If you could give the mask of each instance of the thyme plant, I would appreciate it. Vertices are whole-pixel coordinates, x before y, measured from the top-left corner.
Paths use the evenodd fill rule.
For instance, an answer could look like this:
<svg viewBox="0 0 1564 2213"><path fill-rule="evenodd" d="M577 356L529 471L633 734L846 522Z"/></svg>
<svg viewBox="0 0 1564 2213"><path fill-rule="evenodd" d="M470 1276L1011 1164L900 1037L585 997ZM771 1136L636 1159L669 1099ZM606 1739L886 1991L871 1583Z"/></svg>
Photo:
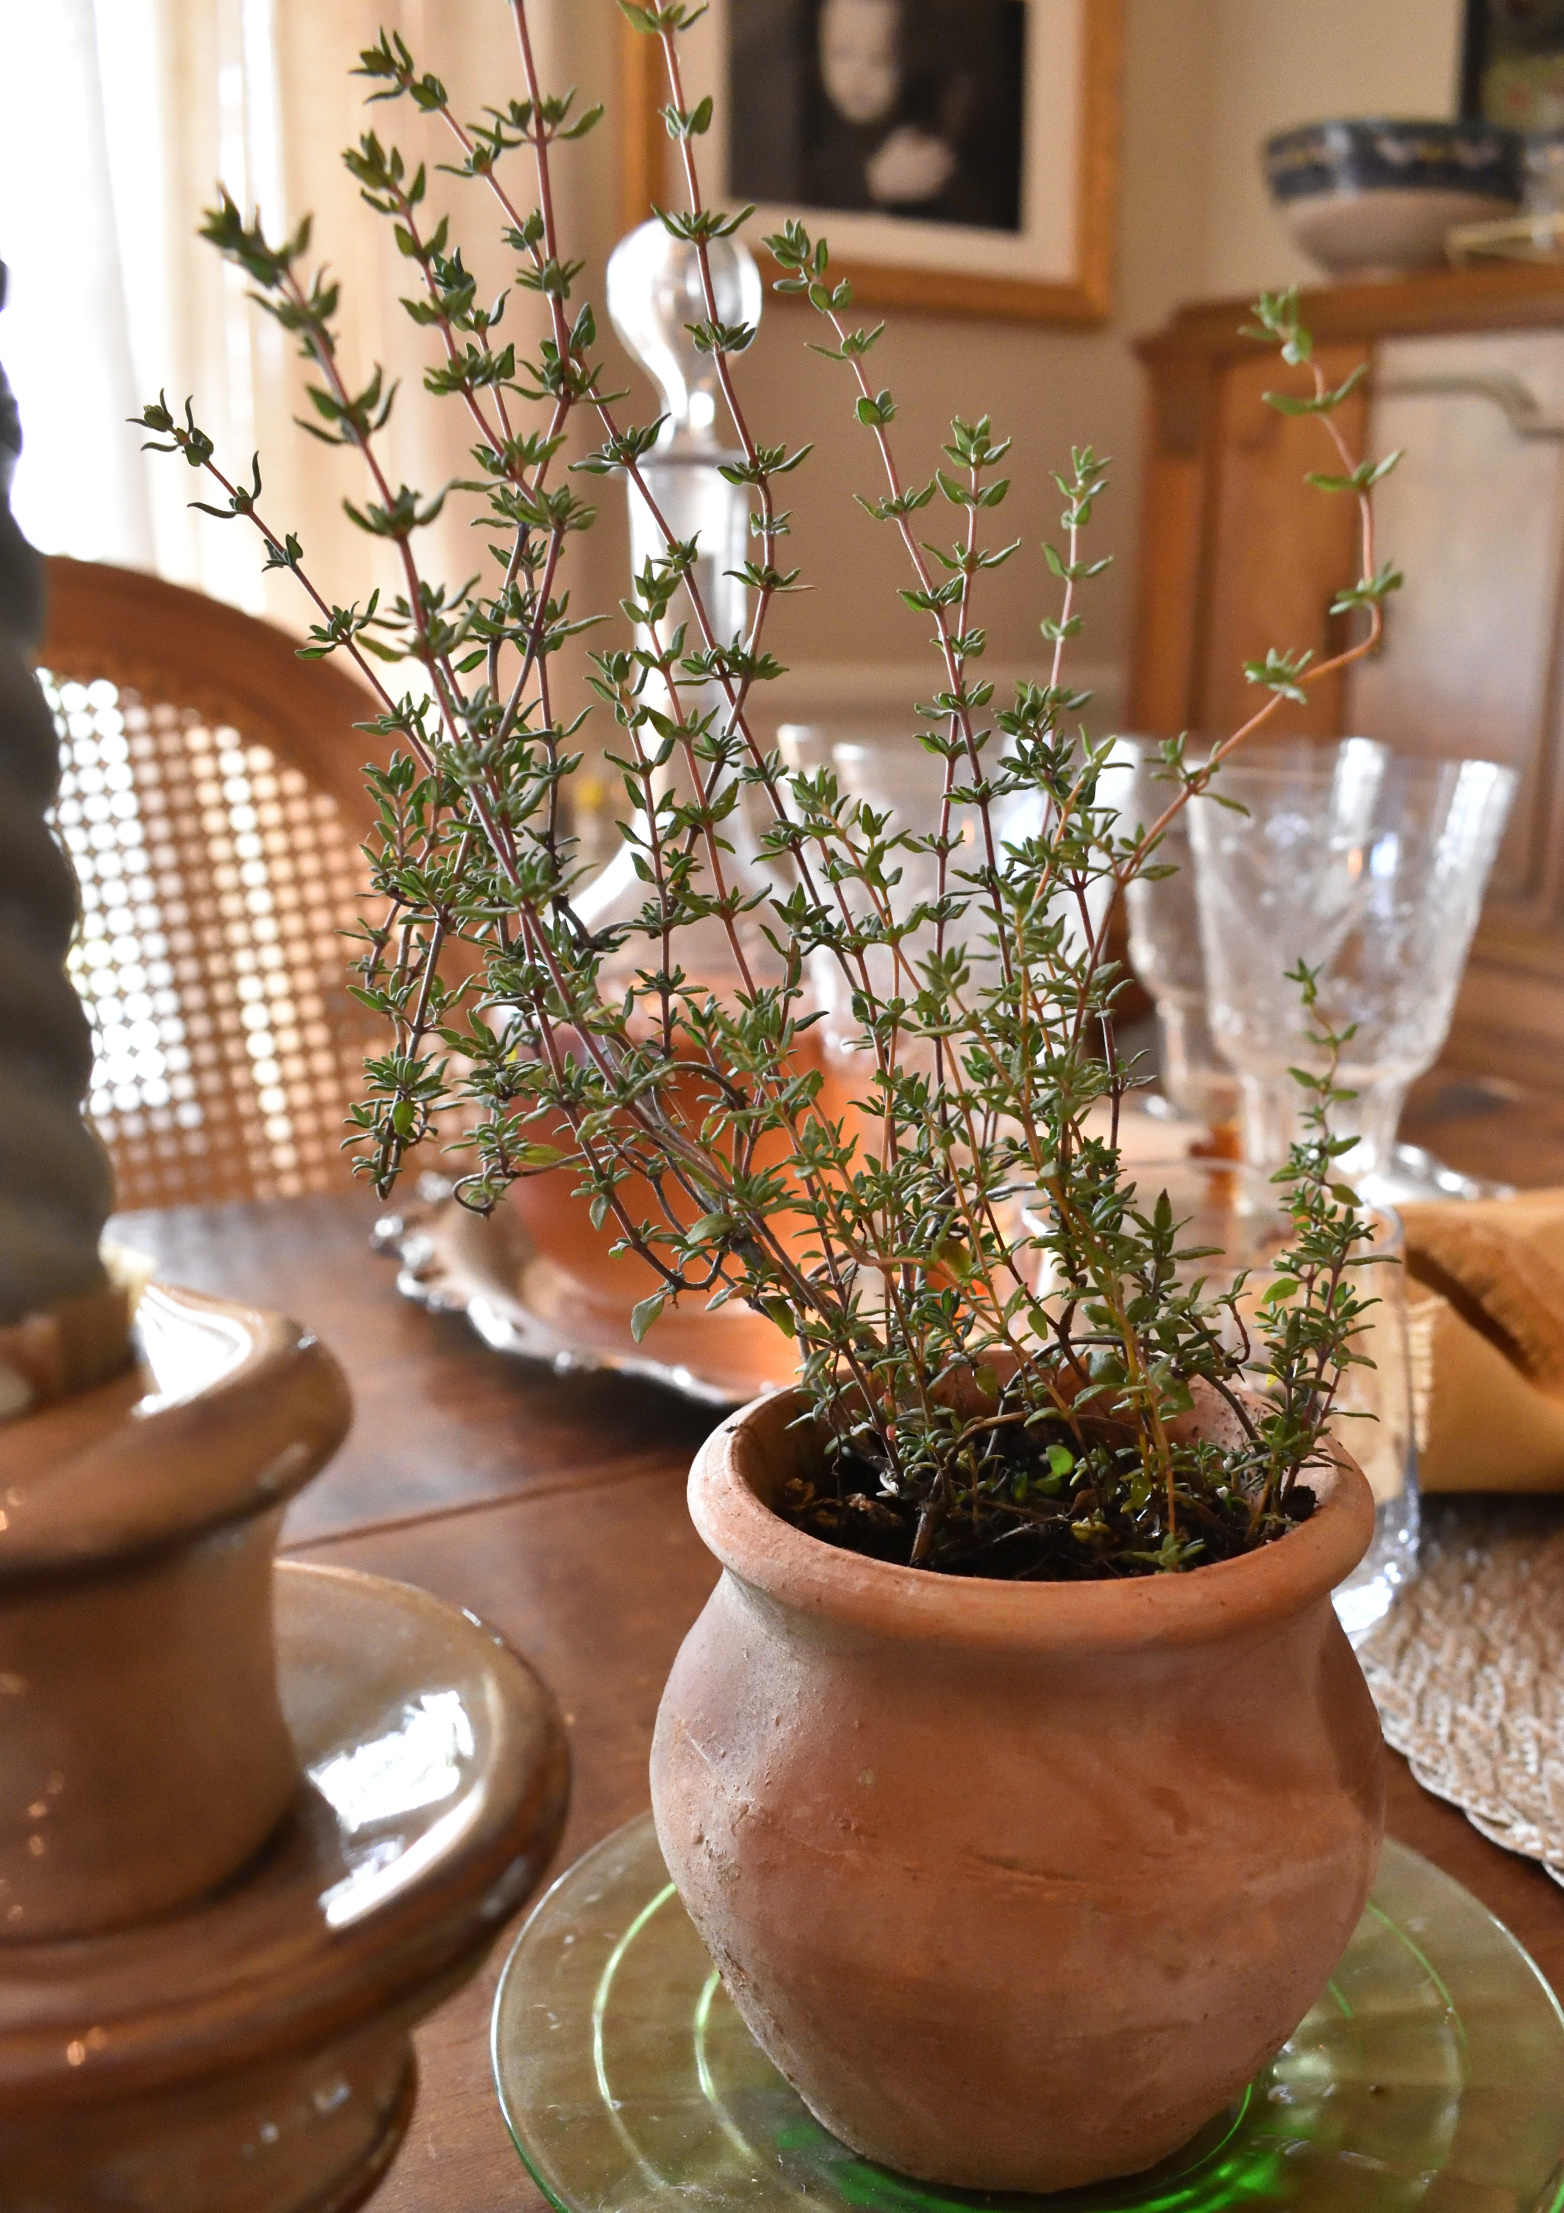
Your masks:
<svg viewBox="0 0 1564 2213"><path fill-rule="evenodd" d="M554 660L587 624L567 590L570 542L593 522L578 474L628 476L656 513L645 465L660 425L627 420L597 358L595 316L558 244L552 154L600 120L538 82L524 0L513 0L520 95L466 123L395 33L361 55L370 101L408 106L444 139L444 169L486 198L546 327L534 350L505 335L506 297L484 305L445 220L427 217L428 163L368 130L344 159L406 258L409 314L433 341L424 389L467 412L474 476L431 493L392 481L381 456L394 396L380 368L356 391L341 367L338 282L309 260L310 224L272 240L224 194L203 227L311 364L312 435L358 452L371 488L352 520L395 550L399 589L340 607L315 588L299 540L263 511L261 477L226 474L190 407L147 406L144 427L217 487L206 512L245 519L314 602L306 657L343 653L373 692L396 758L371 774L381 822L357 988L390 1031L353 1121L358 1166L383 1194L450 1109L464 1116L459 1201L487 1212L519 1177L570 1175L597 1225L654 1272L636 1335L671 1301L750 1301L796 1343L800 1382L824 1450L779 1506L818 1535L929 1569L1028 1578L1175 1572L1267 1542L1301 1514L1366 1301L1358 1287L1365 1224L1335 1168L1334 1075L1316 1078L1308 1128L1281 1180L1294 1231L1277 1290L1255 1311L1238 1286L1194 1290L1167 1195L1144 1201L1120 1166L1118 1108L1136 1076L1114 1048L1114 1010L1126 979L1106 951L1106 904L1155 859L1167 825L1278 707L1373 645L1396 573L1375 563L1372 487L1386 467L1350 452L1335 416L1352 385L1325 382L1291 293L1259 301L1257 329L1306 380L1271 404L1318 417L1338 464L1320 485L1359 504L1362 560L1336 611L1364 611L1363 637L1330 661L1276 650L1250 668L1256 711L1195 767L1175 740L1162 749L1169 800L1154 822L1127 828L1100 796L1107 751L1071 726L1087 700L1066 674L1084 587L1106 566L1086 545L1108 464L1082 447L1057 478L1064 503L1040 671L1001 705L984 675L983 584L1022 547L995 538L1009 444L987 419L955 422L939 467L910 476L896 444L897 400L868 374L881 327L862 326L825 243L794 222L768 241L777 288L814 309L881 480L863 505L902 542L908 606L928 619L934 678L913 739L939 761L943 792L930 820L903 824L844 791L829 768L791 773L757 728L758 689L784 674L764 642L772 603L798 586L780 496L810 449L751 427L737 385L752 329L719 320L711 251L753 212L707 206L696 157L713 105L685 97L679 41L701 10L677 0L621 4L661 52L684 201L660 220L698 262L707 311L692 337L714 363L736 457L724 470L753 500L748 627L718 635L696 578L697 547L667 530L625 604L639 641L592 654L644 901L633 918L588 929L563 793L582 756L555 699ZM813 1048L812 966L836 970L854 1028L852 1103L834 1102ZM476 516L492 566L454 585L420 561L420 535L449 500ZM695 931L723 933L735 982L716 990L687 961ZM734 860L743 809L774 878L763 892ZM597 451L567 468L566 436L577 414L596 421ZM1016 1202L1030 1193L1041 1228L1021 1236Z"/></svg>

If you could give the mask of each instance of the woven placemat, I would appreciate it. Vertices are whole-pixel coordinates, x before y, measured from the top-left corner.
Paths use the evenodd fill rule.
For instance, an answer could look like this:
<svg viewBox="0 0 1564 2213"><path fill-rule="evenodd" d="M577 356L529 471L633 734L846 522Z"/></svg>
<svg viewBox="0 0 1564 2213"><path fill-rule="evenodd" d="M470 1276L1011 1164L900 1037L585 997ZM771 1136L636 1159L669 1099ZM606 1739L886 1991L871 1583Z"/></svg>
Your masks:
<svg viewBox="0 0 1564 2213"><path fill-rule="evenodd" d="M1564 1500L1467 1500L1425 1502L1420 1573L1359 1653L1390 1745L1406 1756L1419 1783L1462 1809L1479 1830L1500 1845L1538 1860L1564 1886Z"/></svg>

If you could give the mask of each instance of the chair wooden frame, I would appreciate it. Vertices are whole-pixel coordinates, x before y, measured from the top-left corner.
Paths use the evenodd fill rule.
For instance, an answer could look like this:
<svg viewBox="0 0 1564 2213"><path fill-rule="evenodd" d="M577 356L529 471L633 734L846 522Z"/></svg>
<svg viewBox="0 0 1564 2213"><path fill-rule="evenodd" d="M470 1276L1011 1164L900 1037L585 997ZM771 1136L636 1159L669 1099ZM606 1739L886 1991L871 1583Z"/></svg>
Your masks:
<svg viewBox="0 0 1564 2213"><path fill-rule="evenodd" d="M220 723L235 723L337 801L347 827L360 838L369 834L375 811L364 782L364 763L389 759L389 741L354 727L379 712L371 693L334 658L309 663L298 658L297 641L272 624L194 591L144 572L56 556L47 559L48 614L37 658L57 676L74 681L102 677L149 697L174 696Z"/></svg>
<svg viewBox="0 0 1564 2213"><path fill-rule="evenodd" d="M122 815L100 768L77 750L62 784L61 829L83 872L82 990L102 1028L104 1095L92 1109L114 1159L122 1206L285 1195L334 1186L346 1105L356 1096L369 1015L351 999L349 929L363 894L349 887L353 845L370 841L376 815L363 764L388 759L392 742L360 727L379 711L372 693L335 660L301 661L295 639L270 624L150 574L59 557L47 562L48 611L35 659L64 685L106 682L135 700L135 815ZM101 920L117 905L144 907L149 890L157 920L144 923L159 942L145 956ZM205 865L188 868L180 856L204 843Z"/></svg>

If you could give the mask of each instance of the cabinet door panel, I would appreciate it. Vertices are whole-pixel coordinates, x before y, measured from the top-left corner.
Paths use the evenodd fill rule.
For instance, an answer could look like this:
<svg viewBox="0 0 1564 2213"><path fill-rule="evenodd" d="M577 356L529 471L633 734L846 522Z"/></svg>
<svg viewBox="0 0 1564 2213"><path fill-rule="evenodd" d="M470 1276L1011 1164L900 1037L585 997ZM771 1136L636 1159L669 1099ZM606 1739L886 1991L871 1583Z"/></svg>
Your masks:
<svg viewBox="0 0 1564 2213"><path fill-rule="evenodd" d="M1268 355L1234 362L1222 371L1216 409L1216 460L1197 720L1203 733L1217 738L1242 725L1267 696L1244 679L1243 662L1263 658L1269 649L1306 650L1323 659L1345 638L1327 610L1339 589L1357 577L1356 514L1352 500L1319 492L1304 483L1306 472L1337 470L1336 455L1317 418L1281 416L1265 403L1266 390L1309 391L1304 375ZM1284 705L1268 728L1274 735L1336 736L1341 732L1341 681L1333 677L1311 688L1307 706ZM1323 346L1317 358L1333 385L1366 358L1366 347ZM1361 443L1365 406L1359 390L1342 406L1337 419L1351 447Z"/></svg>
<svg viewBox="0 0 1564 2213"><path fill-rule="evenodd" d="M1351 729L1409 751L1499 760L1518 768L1521 780L1493 881L1488 917L1539 922L1557 909L1554 817L1558 798L1556 664L1564 506L1564 331L1390 339L1377 350L1371 411L1373 450L1407 449L1378 494L1382 548L1405 571L1405 585L1390 604L1384 649L1349 675L1345 716Z"/></svg>

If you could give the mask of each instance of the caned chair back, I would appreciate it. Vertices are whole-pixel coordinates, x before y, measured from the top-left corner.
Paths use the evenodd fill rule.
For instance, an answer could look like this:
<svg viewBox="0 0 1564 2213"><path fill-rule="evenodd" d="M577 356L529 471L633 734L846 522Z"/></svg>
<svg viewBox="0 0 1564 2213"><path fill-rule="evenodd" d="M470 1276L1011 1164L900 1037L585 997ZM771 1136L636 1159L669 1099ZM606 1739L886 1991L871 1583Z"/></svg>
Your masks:
<svg viewBox="0 0 1564 2213"><path fill-rule="evenodd" d="M113 1157L121 1208L290 1195L342 1187L351 1173L341 1149L347 1105L361 1090L362 1059L381 1027L349 993L353 927L367 895L367 869L359 846L372 818L360 764L385 749L354 725L376 711L365 689L335 662L302 663L285 633L225 605L143 573L54 557L48 565L49 619L37 660L62 729L64 770L56 822L81 882L82 924L71 967L97 1034L91 1114Z"/></svg>

